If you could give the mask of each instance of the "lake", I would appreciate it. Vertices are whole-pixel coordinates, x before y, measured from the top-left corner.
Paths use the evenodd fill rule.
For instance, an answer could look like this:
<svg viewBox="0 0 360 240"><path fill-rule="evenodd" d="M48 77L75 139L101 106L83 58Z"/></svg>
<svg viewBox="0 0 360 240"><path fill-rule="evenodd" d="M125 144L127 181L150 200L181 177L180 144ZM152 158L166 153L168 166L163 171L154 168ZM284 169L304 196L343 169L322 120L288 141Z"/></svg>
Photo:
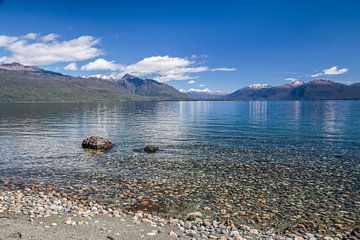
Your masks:
<svg viewBox="0 0 360 240"><path fill-rule="evenodd" d="M297 228L300 224L308 230L320 231L319 226L325 225L328 232L343 231L335 228L336 224L341 224L345 231L359 225L360 167L360 101L260 101L226 102L197 101L193 102L153 102L44 104L0 104L0 186L17 189L34 184L50 184L57 188L88 189L77 194L81 197L130 210L142 209L137 199L147 198L151 200L153 206L147 210L166 215L175 215L209 206L214 217L224 209L241 222L255 224L264 229L272 227L280 231ZM114 148L104 154L81 149L81 141L91 135L100 135L108 138L115 144ZM147 144L157 145L162 150L155 154L147 154L140 150Z"/></svg>

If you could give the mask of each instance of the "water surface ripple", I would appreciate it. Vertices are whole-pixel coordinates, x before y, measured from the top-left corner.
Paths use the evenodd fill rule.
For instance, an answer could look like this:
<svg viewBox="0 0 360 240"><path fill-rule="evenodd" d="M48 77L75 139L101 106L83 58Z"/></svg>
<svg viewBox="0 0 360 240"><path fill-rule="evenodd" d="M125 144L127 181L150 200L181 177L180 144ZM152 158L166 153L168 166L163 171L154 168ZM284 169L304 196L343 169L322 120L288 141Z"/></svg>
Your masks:
<svg viewBox="0 0 360 240"><path fill-rule="evenodd" d="M347 231L359 224L360 168L360 101L247 101L241 102L136 102L105 104L0 104L0 184L12 179L15 188L36 183L87 189L81 197L93 199L111 205L119 205L130 210L141 208L136 199L147 198L152 201L152 210L171 216L211 206L213 216L233 218L240 222L255 224L264 229L274 227L280 231L303 228L315 231L327 231L331 233ZM81 148L82 140L91 135L99 135L107 137L117 145L104 155L86 151ZM157 145L162 150L152 156L136 150L147 144ZM220 209L228 209L228 216L219 216Z"/></svg>

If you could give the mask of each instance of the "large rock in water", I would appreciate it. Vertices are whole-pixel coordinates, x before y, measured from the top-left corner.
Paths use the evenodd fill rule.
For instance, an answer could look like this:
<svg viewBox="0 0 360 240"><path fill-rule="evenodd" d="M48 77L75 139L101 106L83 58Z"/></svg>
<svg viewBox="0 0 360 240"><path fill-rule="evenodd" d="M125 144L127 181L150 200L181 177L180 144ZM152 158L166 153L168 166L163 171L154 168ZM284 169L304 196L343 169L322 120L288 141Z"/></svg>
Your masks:
<svg viewBox="0 0 360 240"><path fill-rule="evenodd" d="M145 147L144 150L146 153L153 153L157 152L159 148L157 146L149 145Z"/></svg>
<svg viewBox="0 0 360 240"><path fill-rule="evenodd" d="M107 150L111 149L114 145L114 144L107 139L102 137L96 136L92 136L87 138L82 142L82 147L88 149Z"/></svg>

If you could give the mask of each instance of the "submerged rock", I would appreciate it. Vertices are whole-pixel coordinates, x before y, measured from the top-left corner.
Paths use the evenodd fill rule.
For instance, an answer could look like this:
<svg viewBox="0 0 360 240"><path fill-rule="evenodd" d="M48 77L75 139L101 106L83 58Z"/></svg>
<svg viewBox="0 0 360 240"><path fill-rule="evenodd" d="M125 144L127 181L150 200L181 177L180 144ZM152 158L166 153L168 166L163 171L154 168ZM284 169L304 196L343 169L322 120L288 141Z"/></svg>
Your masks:
<svg viewBox="0 0 360 240"><path fill-rule="evenodd" d="M145 147L144 150L146 153L154 153L158 151L159 149L157 146L149 145Z"/></svg>
<svg viewBox="0 0 360 240"><path fill-rule="evenodd" d="M107 139L102 137L96 136L91 136L82 141L82 147L88 149L107 150L111 149L114 145L114 144Z"/></svg>

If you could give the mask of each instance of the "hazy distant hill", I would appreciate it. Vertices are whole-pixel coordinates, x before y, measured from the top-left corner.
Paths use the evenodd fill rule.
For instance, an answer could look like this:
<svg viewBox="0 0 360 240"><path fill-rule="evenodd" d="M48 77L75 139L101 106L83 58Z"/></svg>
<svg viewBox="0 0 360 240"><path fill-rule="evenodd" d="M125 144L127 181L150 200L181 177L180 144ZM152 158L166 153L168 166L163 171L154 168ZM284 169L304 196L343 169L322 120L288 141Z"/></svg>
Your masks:
<svg viewBox="0 0 360 240"><path fill-rule="evenodd" d="M212 91L208 89L191 89L187 90L183 90L182 92L192 99L205 100L216 100L224 98L227 94L223 92L219 91Z"/></svg>
<svg viewBox="0 0 360 240"><path fill-rule="evenodd" d="M279 86L273 87L268 85L264 86L258 85L256 86L252 85L238 90L226 96L223 100L323 100L360 99L360 84L347 85L327 80L314 80L307 83L299 81L295 81L290 84L286 84Z"/></svg>
<svg viewBox="0 0 360 240"><path fill-rule="evenodd" d="M137 77L129 74L125 74L120 80L116 81L118 85L128 90L130 93L142 96L154 97L158 97L166 99L187 99L187 96L176 89L166 84L155 81L155 80Z"/></svg>
<svg viewBox="0 0 360 240"><path fill-rule="evenodd" d="M67 76L59 73L44 70L37 67L26 66L16 63L10 64L4 64L0 65L0 102L80 102L103 101L117 101L140 100L149 100L156 99L160 100L167 99L183 99L183 94L171 87L165 84L159 83L153 80L147 80L145 86L141 87L135 86L141 90L132 91L130 87L121 85L122 81L113 81L94 78L87 78ZM152 88L147 85L159 85L159 88Z"/></svg>
<svg viewBox="0 0 360 240"><path fill-rule="evenodd" d="M87 79L78 77L72 77L53 72L43 70L36 67L29 67L14 63L15 64L8 64L0 65L0 102L76 102L97 101L120 100L133 100L138 98L124 89L118 86L114 82L91 78Z"/></svg>

